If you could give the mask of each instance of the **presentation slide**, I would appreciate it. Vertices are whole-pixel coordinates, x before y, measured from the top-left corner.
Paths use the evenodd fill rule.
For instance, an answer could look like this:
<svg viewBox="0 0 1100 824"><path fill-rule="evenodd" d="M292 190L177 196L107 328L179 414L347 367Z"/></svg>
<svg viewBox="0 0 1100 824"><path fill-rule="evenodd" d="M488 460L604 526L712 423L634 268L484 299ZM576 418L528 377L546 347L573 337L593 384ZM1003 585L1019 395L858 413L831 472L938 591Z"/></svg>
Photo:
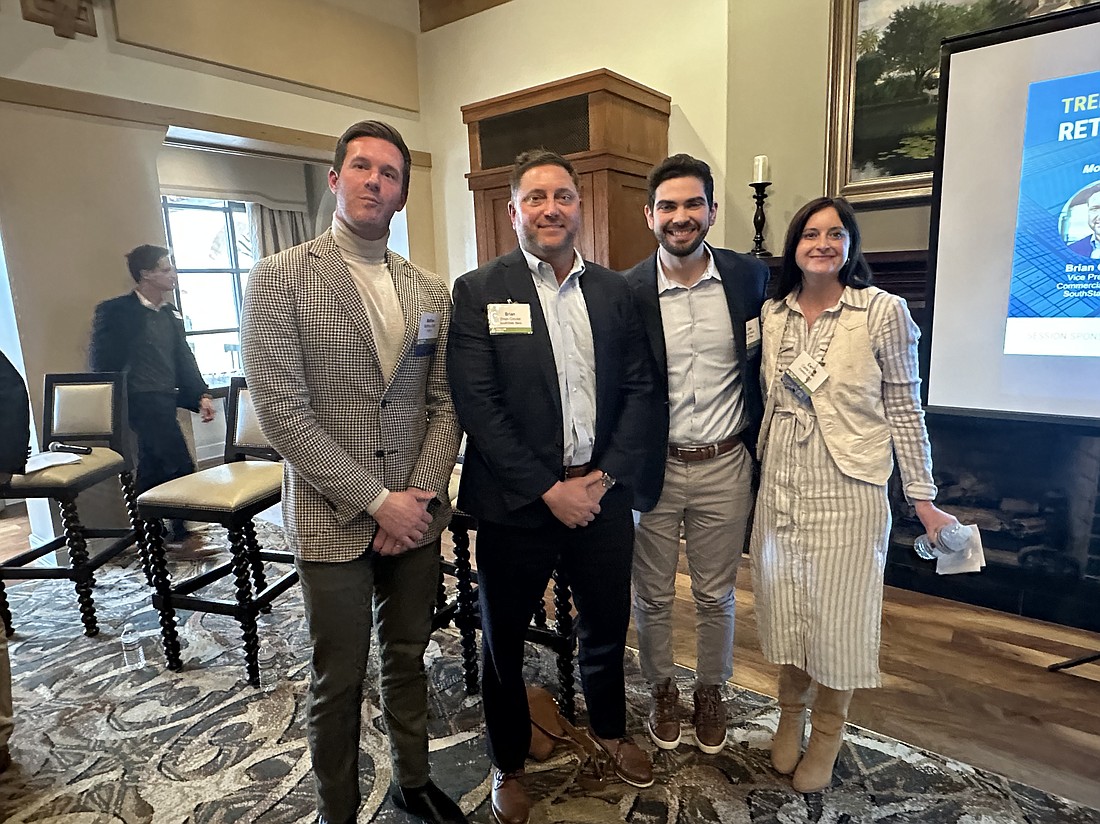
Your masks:
<svg viewBox="0 0 1100 824"><path fill-rule="evenodd" d="M927 406L932 409L1072 418L1100 425L1100 157L1100 7L1073 18L1079 25L1016 39L1011 31L1003 41L971 49L961 40L950 55L941 175L937 182L938 219L932 229L935 263Z"/></svg>
<svg viewBox="0 0 1100 824"><path fill-rule="evenodd" d="M1012 279L1005 331L1004 354L1100 357L1100 71L1034 83L1029 88L1013 260Z"/></svg>

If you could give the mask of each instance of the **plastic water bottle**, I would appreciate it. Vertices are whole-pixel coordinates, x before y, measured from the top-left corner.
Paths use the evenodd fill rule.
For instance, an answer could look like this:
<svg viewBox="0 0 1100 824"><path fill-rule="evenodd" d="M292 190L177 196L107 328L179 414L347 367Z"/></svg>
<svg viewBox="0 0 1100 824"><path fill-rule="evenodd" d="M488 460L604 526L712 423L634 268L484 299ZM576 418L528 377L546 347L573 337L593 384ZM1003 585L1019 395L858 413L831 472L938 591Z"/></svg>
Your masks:
<svg viewBox="0 0 1100 824"><path fill-rule="evenodd" d="M930 560L960 552L966 548L970 535L970 530L956 520L940 529L935 542L926 534L921 535L914 541L914 549L920 558Z"/></svg>
<svg viewBox="0 0 1100 824"><path fill-rule="evenodd" d="M121 645L124 662L122 667L126 671L135 671L146 667L146 659L141 639L132 623L126 623L121 636Z"/></svg>
<svg viewBox="0 0 1100 824"><path fill-rule="evenodd" d="M259 649L257 657L259 674L259 689L264 692L270 692L276 688L278 681L278 675L276 667L276 657L274 649L267 643L262 643Z"/></svg>

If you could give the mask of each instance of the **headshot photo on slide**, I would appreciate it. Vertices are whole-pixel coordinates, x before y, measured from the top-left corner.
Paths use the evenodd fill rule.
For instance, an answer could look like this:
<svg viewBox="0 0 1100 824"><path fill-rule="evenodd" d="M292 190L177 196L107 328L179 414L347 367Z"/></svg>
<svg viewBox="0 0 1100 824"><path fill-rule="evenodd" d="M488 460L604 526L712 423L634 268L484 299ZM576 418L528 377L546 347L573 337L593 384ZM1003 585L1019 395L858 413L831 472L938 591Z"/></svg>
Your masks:
<svg viewBox="0 0 1100 824"><path fill-rule="evenodd" d="M1060 217L1061 236L1070 251L1086 258L1100 259L1100 179L1081 188L1064 205Z"/></svg>

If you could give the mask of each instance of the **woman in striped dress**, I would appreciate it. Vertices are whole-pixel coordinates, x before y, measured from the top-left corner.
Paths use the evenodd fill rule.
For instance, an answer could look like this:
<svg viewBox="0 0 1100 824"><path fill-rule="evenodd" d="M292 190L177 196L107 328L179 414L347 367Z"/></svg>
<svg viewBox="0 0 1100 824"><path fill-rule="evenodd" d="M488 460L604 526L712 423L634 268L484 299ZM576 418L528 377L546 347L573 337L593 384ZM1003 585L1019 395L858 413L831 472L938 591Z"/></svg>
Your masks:
<svg viewBox="0 0 1100 824"><path fill-rule="evenodd" d="M767 398L758 451L762 458L762 476L751 543L753 581L762 650L767 659L780 665L778 690L781 715L772 746L772 763L779 772L793 775L793 786L801 792L821 790L830 782L853 689L879 686L878 661L884 567L891 519L886 487L896 453L906 494L929 535L954 519L935 507L929 444L919 397L916 328L902 299L871 286L871 273L861 250L859 230L851 207L840 198L818 198L798 211L787 233L782 271L771 299L761 312L763 344L761 375ZM816 682L811 735L803 755L802 744L808 694Z"/></svg>

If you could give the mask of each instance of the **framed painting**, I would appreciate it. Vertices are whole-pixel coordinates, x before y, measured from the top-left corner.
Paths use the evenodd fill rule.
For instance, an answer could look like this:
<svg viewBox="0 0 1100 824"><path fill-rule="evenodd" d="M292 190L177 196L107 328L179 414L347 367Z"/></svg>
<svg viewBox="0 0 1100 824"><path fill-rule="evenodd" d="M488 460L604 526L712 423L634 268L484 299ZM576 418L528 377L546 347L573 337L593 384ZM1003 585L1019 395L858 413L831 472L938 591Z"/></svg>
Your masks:
<svg viewBox="0 0 1100 824"><path fill-rule="evenodd" d="M857 205L894 206L926 202L930 199L935 152L939 86L940 43L944 38L1005 25L1031 17L1100 0L832 0L826 170L826 190L831 196L841 195Z"/></svg>

